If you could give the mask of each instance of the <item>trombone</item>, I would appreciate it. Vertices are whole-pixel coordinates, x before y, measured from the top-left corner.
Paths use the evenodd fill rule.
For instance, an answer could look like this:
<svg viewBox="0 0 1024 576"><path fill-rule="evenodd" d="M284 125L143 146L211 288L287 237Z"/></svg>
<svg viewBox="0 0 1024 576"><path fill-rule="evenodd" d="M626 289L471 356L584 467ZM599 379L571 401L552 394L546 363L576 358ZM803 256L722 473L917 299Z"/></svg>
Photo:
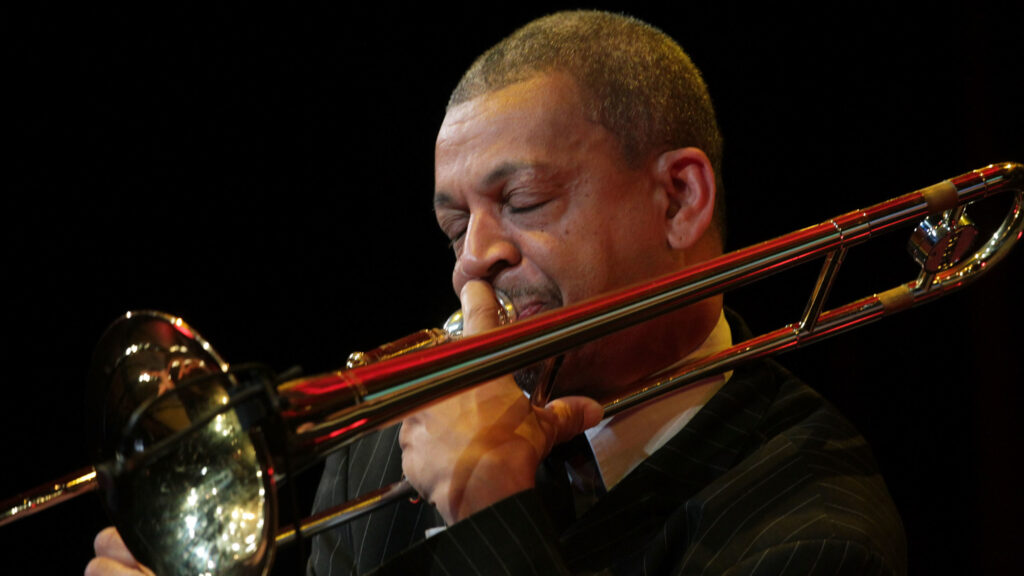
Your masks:
<svg viewBox="0 0 1024 576"><path fill-rule="evenodd" d="M561 352L708 297L822 257L825 261L801 317L797 321L636 384L631 393L605 401L606 416L628 409L664 393L759 358L810 344L919 304L935 300L972 282L1004 258L1023 233L1024 165L1009 162L985 167L741 250L714 258L697 266L465 339L453 338L447 330L431 329L353 357L346 370L284 381L254 367L231 367L182 319L154 312L130 313L118 320L99 343L95 372L104 379L102 390L119 390L106 430L118 434L107 447L116 455L110 460L13 499L0 506L0 526L99 487L128 545L141 562L163 574L212 572L245 574L265 572L272 561L274 545L309 536L414 492L405 482L382 489L278 531L274 489L292 470L298 470L359 437L396 422L422 406ZM922 270L915 280L826 311L823 305L849 248L904 225L919 223L908 244ZM974 252L971 251L978 232L965 210L968 204L1009 191L1013 198L1009 212L990 238ZM169 498L160 493L160 505L181 516L176 526L140 525L157 493L182 483L181 493ZM144 382L139 392L127 388Z"/></svg>

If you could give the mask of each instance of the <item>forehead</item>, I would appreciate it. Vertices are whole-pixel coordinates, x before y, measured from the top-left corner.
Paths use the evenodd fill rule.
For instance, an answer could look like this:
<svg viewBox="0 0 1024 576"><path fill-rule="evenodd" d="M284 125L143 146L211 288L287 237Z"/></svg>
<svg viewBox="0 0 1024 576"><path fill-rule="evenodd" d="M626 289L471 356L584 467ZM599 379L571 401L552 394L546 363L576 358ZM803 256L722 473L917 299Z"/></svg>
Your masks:
<svg viewBox="0 0 1024 576"><path fill-rule="evenodd" d="M553 160L559 155L573 152L596 139L606 139L611 136L602 126L587 119L579 91L574 81L562 74L543 74L480 96L450 108L439 131L435 149L436 175L440 181L449 169L465 170L470 163L493 161L528 163Z"/></svg>
<svg viewBox="0 0 1024 576"><path fill-rule="evenodd" d="M458 126L480 115L495 116L520 112L529 112L558 111L563 114L570 112L580 113L582 106L581 94L574 80L564 73L546 73L532 76L524 80L483 94L477 97L453 106L448 110L441 129L442 134L448 129Z"/></svg>

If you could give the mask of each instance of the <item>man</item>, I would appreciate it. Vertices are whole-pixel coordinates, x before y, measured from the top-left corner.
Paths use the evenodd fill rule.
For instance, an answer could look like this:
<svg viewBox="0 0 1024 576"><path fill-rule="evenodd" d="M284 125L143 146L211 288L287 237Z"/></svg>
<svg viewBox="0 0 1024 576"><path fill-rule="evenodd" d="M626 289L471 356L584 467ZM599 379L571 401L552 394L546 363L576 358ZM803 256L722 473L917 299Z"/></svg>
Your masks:
<svg viewBox="0 0 1024 576"><path fill-rule="evenodd" d="M901 524L862 438L814 394L776 367L761 365L708 381L602 426L589 439L597 454L601 498L576 497L569 515L555 510L549 490L536 484L538 467L554 446L596 423L598 408L581 396L607 398L642 377L686 357L707 354L728 344L729 330L717 296L566 354L554 382L555 401L544 410L533 409L508 377L406 419L400 433L390 429L329 460L316 505L322 507L406 475L430 505L402 503L317 540L310 562L311 573L366 572L384 561L384 573L727 572L903 572L905 556ZM523 318L691 265L720 254L720 141L710 100L697 70L674 42L645 24L620 16L586 12L559 14L530 23L476 60L454 91L435 148L435 211L457 254L452 278L472 333L495 325L494 287L510 295ZM521 386L536 375L535 370L519 374Z"/></svg>
<svg viewBox="0 0 1024 576"><path fill-rule="evenodd" d="M775 365L762 363L704 382L601 424L599 400L626 389L636 380L686 358L708 354L729 344L733 327L723 318L721 297L713 297L566 354L556 372L537 367L489 383L408 418L400 429L380 431L329 458L315 504L320 509L406 476L424 498L382 509L315 540L308 570L314 574L381 573L719 573L904 572L905 556L901 523L862 438L820 398ZM560 13L531 23L478 58L453 93L435 148L435 212L457 255L452 282L461 299L469 335L495 326L494 289L509 295L523 318L701 262L722 252L720 140L709 97L698 72L678 46L660 32L631 18L592 12ZM547 456L587 429L597 468L575 457L564 463ZM545 408L534 408L519 389L551 375L555 400ZM98 538L98 553L109 546Z"/></svg>

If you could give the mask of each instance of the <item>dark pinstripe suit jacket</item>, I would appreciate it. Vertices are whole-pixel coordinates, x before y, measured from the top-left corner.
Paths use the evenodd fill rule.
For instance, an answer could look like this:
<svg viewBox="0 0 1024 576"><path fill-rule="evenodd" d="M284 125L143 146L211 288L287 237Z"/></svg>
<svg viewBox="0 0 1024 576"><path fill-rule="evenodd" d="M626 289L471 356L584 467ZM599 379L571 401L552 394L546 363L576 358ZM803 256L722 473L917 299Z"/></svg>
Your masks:
<svg viewBox="0 0 1024 576"><path fill-rule="evenodd" d="M360 573L378 568L385 574L511 574L621 573L634 574L884 574L905 572L905 538L901 522L865 440L823 399L772 361L737 370L731 379L677 436L645 461L580 518L565 526L556 524L537 491L526 492L503 501L424 541L424 529L442 524L431 506L406 502L380 510L333 533L316 538L309 564L311 575ZM329 459L317 498L317 508L342 501L402 476L396 429L388 429Z"/></svg>

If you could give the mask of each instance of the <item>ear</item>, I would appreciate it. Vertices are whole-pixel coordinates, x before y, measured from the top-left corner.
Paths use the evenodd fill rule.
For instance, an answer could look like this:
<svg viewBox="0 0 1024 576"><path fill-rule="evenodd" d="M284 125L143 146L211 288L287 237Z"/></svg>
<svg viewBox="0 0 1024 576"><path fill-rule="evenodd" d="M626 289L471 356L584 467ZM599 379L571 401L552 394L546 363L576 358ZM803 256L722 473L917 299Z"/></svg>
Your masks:
<svg viewBox="0 0 1024 576"><path fill-rule="evenodd" d="M667 151L660 155L654 165L657 179L666 193L667 205L665 220L667 238L669 246L677 251L692 247L705 234L711 223L714 210L716 189L714 171L708 158L702 150L691 147Z"/></svg>

